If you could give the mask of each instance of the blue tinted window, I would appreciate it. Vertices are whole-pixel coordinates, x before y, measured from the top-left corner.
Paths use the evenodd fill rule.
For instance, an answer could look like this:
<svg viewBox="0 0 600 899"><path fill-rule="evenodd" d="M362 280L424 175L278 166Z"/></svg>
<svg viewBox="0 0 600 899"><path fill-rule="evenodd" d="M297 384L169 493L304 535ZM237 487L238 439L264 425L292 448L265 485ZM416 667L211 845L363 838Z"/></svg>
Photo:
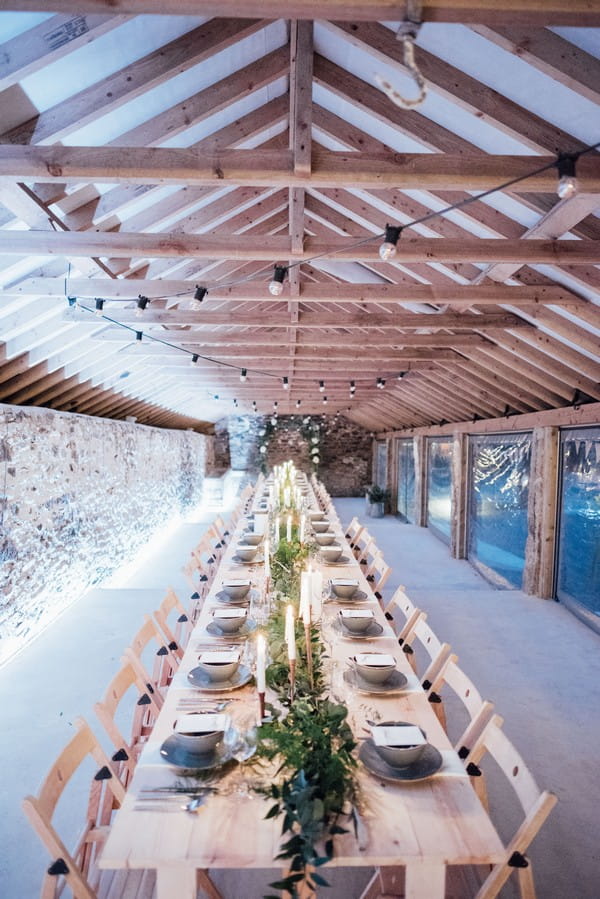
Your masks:
<svg viewBox="0 0 600 899"><path fill-rule="evenodd" d="M387 443L378 441L376 451L376 476L375 481L377 485L384 489L387 487Z"/></svg>
<svg viewBox="0 0 600 899"><path fill-rule="evenodd" d="M561 439L561 466L562 470L558 543L558 564L557 595L596 628L600 631L600 428L563 431Z"/></svg>
<svg viewBox="0 0 600 899"><path fill-rule="evenodd" d="M428 440L428 489L427 520L428 526L434 529L441 537L449 542L451 531L452 460L453 442L449 440Z"/></svg>
<svg viewBox="0 0 600 899"><path fill-rule="evenodd" d="M413 443L412 439L399 441L398 446L398 481L397 510L399 515L405 520L409 522L414 522L415 478Z"/></svg>
<svg viewBox="0 0 600 899"><path fill-rule="evenodd" d="M471 437L471 471L468 557L482 566L486 574L492 577L499 585L521 588L527 535L528 498L531 446L531 436L527 434L491 435Z"/></svg>

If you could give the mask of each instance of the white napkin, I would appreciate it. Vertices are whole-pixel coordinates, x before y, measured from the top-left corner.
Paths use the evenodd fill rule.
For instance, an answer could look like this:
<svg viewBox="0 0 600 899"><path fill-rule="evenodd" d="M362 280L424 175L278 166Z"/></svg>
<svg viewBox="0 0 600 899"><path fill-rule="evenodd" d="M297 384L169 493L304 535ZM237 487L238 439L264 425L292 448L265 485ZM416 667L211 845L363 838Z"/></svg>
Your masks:
<svg viewBox="0 0 600 899"><path fill-rule="evenodd" d="M397 664L394 658L391 654L377 653L361 653L356 655L356 662L361 665L376 667L381 666L385 667Z"/></svg>
<svg viewBox="0 0 600 899"><path fill-rule="evenodd" d="M250 579L244 579L228 578L222 582L224 586L241 587L246 586L250 586L251 582Z"/></svg>
<svg viewBox="0 0 600 899"><path fill-rule="evenodd" d="M339 611L343 618L373 618L375 613L371 610L347 609L343 609Z"/></svg>
<svg viewBox="0 0 600 899"><path fill-rule="evenodd" d="M384 746L392 746L405 747L421 745L427 742L420 729L416 725L396 726L391 726L380 725L372 727L371 733L375 745Z"/></svg>
<svg viewBox="0 0 600 899"><path fill-rule="evenodd" d="M240 655L239 651L217 650L211 650L200 653L199 661L203 663L218 664L231 663L239 660Z"/></svg>
<svg viewBox="0 0 600 899"><path fill-rule="evenodd" d="M175 724L175 733L190 734L206 734L226 730L228 721L228 716L223 714L209 714L198 713L194 714L186 714L179 717Z"/></svg>
<svg viewBox="0 0 600 899"><path fill-rule="evenodd" d="M359 584L358 580L354 580L341 578L333 578L331 581L333 585L340 586L345 586L358 588Z"/></svg>
<svg viewBox="0 0 600 899"><path fill-rule="evenodd" d="M225 608L221 609L214 609L212 613L213 618L241 618L247 616L247 609L243 608Z"/></svg>

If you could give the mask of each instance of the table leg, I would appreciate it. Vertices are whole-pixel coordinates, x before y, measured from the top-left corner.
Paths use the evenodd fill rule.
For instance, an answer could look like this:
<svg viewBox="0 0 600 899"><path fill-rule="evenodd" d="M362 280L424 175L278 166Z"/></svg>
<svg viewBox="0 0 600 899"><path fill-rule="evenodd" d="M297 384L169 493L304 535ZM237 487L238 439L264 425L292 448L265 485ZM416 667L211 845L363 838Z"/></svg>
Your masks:
<svg viewBox="0 0 600 899"><path fill-rule="evenodd" d="M414 861L406 865L406 899L443 899L445 891L445 863L419 862Z"/></svg>
<svg viewBox="0 0 600 899"><path fill-rule="evenodd" d="M157 869L157 880L156 899L189 899L196 899L197 891L197 887L196 883L197 879L196 870L192 868L161 867Z"/></svg>

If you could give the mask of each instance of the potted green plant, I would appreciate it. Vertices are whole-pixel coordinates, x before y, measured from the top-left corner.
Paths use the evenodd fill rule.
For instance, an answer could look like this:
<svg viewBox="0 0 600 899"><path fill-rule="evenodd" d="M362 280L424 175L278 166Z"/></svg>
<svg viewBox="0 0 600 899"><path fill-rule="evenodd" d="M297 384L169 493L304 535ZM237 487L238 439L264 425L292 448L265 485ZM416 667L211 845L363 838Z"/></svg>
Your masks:
<svg viewBox="0 0 600 899"><path fill-rule="evenodd" d="M372 485L367 489L368 513L372 517L378 518L384 516L386 503L389 502L390 496L389 490L382 488L378 485Z"/></svg>

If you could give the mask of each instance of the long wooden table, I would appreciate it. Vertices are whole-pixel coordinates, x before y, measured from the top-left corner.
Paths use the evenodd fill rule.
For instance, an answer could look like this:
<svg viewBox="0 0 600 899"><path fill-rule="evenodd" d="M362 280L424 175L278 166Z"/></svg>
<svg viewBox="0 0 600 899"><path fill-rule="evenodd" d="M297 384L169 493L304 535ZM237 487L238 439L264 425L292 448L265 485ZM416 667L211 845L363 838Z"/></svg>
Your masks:
<svg viewBox="0 0 600 899"><path fill-rule="evenodd" d="M426 781L397 785L377 779L360 766L358 775L364 801L362 834L349 833L335 838L335 856L330 865L347 867L404 866L406 874L405 895L411 899L443 899L446 865L492 864L502 860L504 849L461 764L400 648L379 605L338 527L338 539L350 561L347 566L321 566L325 577L350 577L358 579L361 587L372 599L367 603L384 629L381 637L361 643L338 635L332 644L334 693L347 703L351 723L359 738L373 710L384 720L406 720L423 727L430 742L441 751L445 762L439 772ZM169 814L135 806L141 790L174 784L179 776L160 758L160 744L172 733L180 699L198 692L187 680L187 672L197 665L199 644L203 647L212 640L205 629L225 574L239 578L247 574L262 588L263 566L240 567L231 561L246 521L242 520L228 547L150 739L142 753L124 804L117 814L99 862L104 869L149 868L157 871L157 899L196 899L196 869L279 868L275 860L281 840L281 821L264 818L270 802L254 794L250 800L229 789L214 794L199 814L191 815L184 811ZM392 653L409 680L406 690L388 697L355 693L342 679L348 656L366 648ZM242 700L229 706L235 716L257 707L255 688L247 686L231 694ZM341 606L327 603L323 609L323 628L331 634L330 621Z"/></svg>

